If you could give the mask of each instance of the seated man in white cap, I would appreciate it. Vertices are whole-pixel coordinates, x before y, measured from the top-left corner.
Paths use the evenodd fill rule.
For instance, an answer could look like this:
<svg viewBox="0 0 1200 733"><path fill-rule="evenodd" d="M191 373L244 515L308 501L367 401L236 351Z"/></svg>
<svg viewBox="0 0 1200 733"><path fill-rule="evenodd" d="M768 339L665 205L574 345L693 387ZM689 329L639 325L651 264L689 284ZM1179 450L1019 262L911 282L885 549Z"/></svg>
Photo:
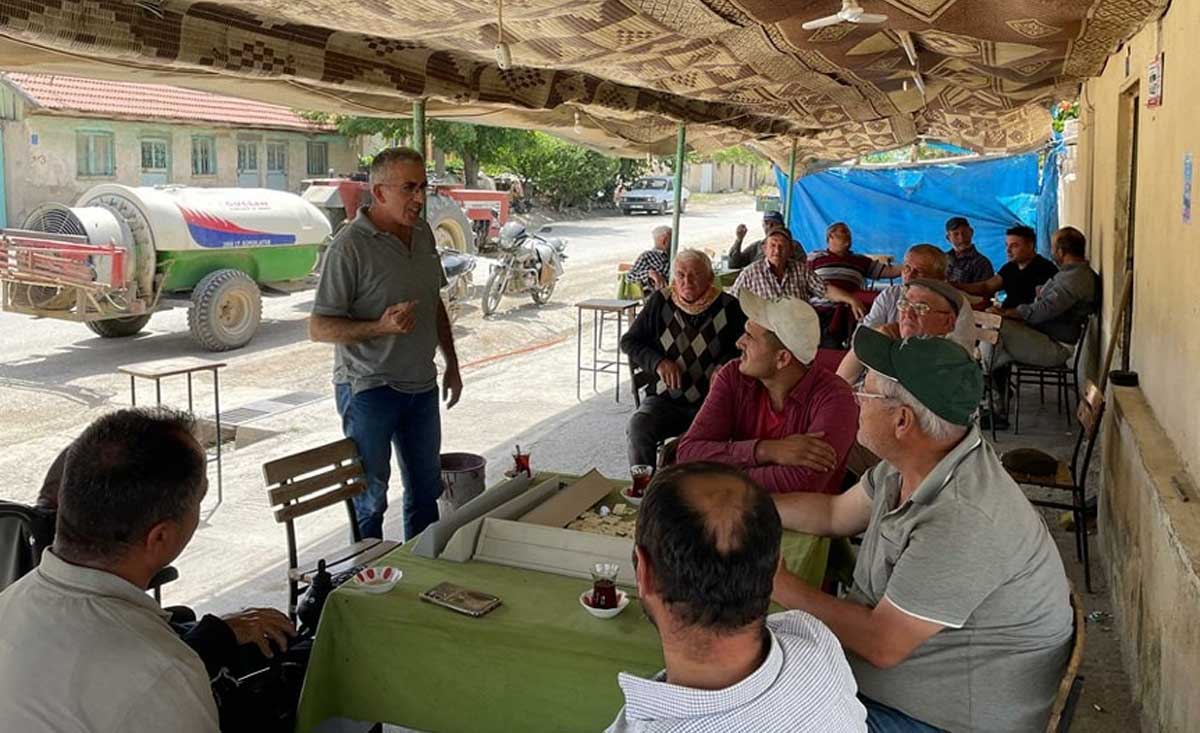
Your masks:
<svg viewBox="0 0 1200 733"><path fill-rule="evenodd" d="M813 363L820 337L817 313L807 302L794 298L768 302L748 290L741 293L740 302L748 320L742 337L736 343L742 355L717 371L701 409L678 446L678 461L713 460L743 468L754 481L773 493L798 492L836 493L841 490L846 458L855 438L858 411L850 387L832 372Z"/></svg>
<svg viewBox="0 0 1200 733"><path fill-rule="evenodd" d="M883 459L859 484L840 496L792 495L775 497L785 528L820 536L863 536L850 591L844 598L830 596L783 569L775 576L774 599L786 608L804 610L829 626L846 651L868 711L868 730L939 731L1031 731L1044 729L1070 649L1073 627L1069 588L1059 552L1044 523L972 422L983 388L982 370L967 351L945 338L892 339L871 329L857 330L853 350L869 370L863 391L854 393L861 405L858 440Z"/></svg>

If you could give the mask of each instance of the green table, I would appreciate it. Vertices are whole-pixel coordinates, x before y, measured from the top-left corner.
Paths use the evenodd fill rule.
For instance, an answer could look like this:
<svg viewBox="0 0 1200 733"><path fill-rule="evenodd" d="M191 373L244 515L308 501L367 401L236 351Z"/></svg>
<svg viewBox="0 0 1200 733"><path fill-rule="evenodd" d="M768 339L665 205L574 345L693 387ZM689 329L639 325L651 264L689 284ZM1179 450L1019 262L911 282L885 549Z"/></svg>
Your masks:
<svg viewBox="0 0 1200 733"><path fill-rule="evenodd" d="M308 733L329 717L391 723L436 733L534 731L598 731L611 723L624 700L616 680L620 670L648 677L663 668L660 642L635 598L619 616L609 620L594 619L579 605L578 596L591 585L586 580L478 562L457 563L412 556L411 542L378 561L401 568L405 576L392 592L375 596L346 585L332 593L325 606L299 706L298 731ZM418 594L444 581L498 595L503 605L483 618L472 618L418 600ZM829 549L828 539L786 532L783 545L788 567L815 585L823 578Z"/></svg>

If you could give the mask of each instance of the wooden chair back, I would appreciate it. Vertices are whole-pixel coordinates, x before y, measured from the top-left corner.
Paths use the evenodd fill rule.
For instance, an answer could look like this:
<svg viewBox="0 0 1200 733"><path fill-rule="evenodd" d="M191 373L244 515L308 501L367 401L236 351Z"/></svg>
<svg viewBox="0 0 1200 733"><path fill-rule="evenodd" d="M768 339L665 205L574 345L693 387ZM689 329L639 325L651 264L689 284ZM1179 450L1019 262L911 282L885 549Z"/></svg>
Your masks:
<svg viewBox="0 0 1200 733"><path fill-rule="evenodd" d="M982 311L973 311L973 315L976 329L975 335L978 342L985 342L994 345L999 341L999 330L1004 319L998 314Z"/></svg>
<svg viewBox="0 0 1200 733"><path fill-rule="evenodd" d="M1071 651L1052 706L1046 728L1046 733L1058 733L1068 729L1081 685L1077 686L1077 681L1081 683L1083 678L1079 676L1079 669L1083 660L1085 636L1085 623L1083 605L1077 593L1072 588L1070 598L1073 614L1073 624L1074 630Z"/></svg>
<svg viewBox="0 0 1200 733"><path fill-rule="evenodd" d="M365 472L355 444L351 439L347 438L291 455L262 464L270 504L273 508L276 522L289 524L296 519L341 502L348 503L366 488Z"/></svg>
<svg viewBox="0 0 1200 733"><path fill-rule="evenodd" d="M1102 418L1105 401L1104 394L1094 382L1087 380L1080 399L1076 415L1084 435L1090 440L1094 435Z"/></svg>

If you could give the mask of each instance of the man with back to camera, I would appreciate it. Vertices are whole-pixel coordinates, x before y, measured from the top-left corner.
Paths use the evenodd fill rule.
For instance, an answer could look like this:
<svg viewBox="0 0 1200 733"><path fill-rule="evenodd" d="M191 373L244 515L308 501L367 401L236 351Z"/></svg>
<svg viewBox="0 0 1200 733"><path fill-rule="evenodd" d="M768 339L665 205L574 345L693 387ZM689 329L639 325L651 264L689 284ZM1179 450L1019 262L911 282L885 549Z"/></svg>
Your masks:
<svg viewBox="0 0 1200 733"><path fill-rule="evenodd" d="M864 731L865 714L844 654L828 628L805 612L768 613L773 575L780 562L781 528L778 514L767 493L732 466L697 461L666 468L654 477L639 511L635 533L634 562L640 605L661 638L666 669L648 680L626 673L618 675L626 703L607 733L844 733Z"/></svg>
<svg viewBox="0 0 1200 733"><path fill-rule="evenodd" d="M446 366L441 393L451 409L459 400L462 384L449 318L439 293L446 281L431 229L422 217L428 187L423 155L409 148L389 148L376 155L370 169L371 204L360 209L356 218L335 237L329 247L309 323L311 340L336 344L333 382L344 433L356 443L367 475L367 489L353 499L361 536L382 539L393 445L396 450L404 491L404 538L409 540L438 518L437 500L441 493L440 459L441 427L434 351L440 347Z"/></svg>

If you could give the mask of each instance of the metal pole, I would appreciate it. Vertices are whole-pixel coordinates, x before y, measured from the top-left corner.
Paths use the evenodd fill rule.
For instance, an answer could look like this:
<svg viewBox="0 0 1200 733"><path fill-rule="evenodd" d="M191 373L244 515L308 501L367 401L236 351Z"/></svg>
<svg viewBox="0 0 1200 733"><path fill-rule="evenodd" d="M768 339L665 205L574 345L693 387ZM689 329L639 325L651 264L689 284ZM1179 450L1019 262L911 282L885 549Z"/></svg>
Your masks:
<svg viewBox="0 0 1200 733"><path fill-rule="evenodd" d="M795 172L797 143L795 138L793 138L789 158L789 170L787 180L788 184L786 194L783 201L785 226L790 230L791 222L791 205Z"/></svg>
<svg viewBox="0 0 1200 733"><path fill-rule="evenodd" d="M425 102L425 98L420 98L413 101L412 106L413 132L413 147L424 156L426 151L426 131Z"/></svg>
<svg viewBox="0 0 1200 733"><path fill-rule="evenodd" d="M672 264L679 248L680 234L680 223L683 181L683 170L686 146L686 124L679 121L677 129L677 141L674 176L674 191L672 235L670 253L670 257Z"/></svg>

